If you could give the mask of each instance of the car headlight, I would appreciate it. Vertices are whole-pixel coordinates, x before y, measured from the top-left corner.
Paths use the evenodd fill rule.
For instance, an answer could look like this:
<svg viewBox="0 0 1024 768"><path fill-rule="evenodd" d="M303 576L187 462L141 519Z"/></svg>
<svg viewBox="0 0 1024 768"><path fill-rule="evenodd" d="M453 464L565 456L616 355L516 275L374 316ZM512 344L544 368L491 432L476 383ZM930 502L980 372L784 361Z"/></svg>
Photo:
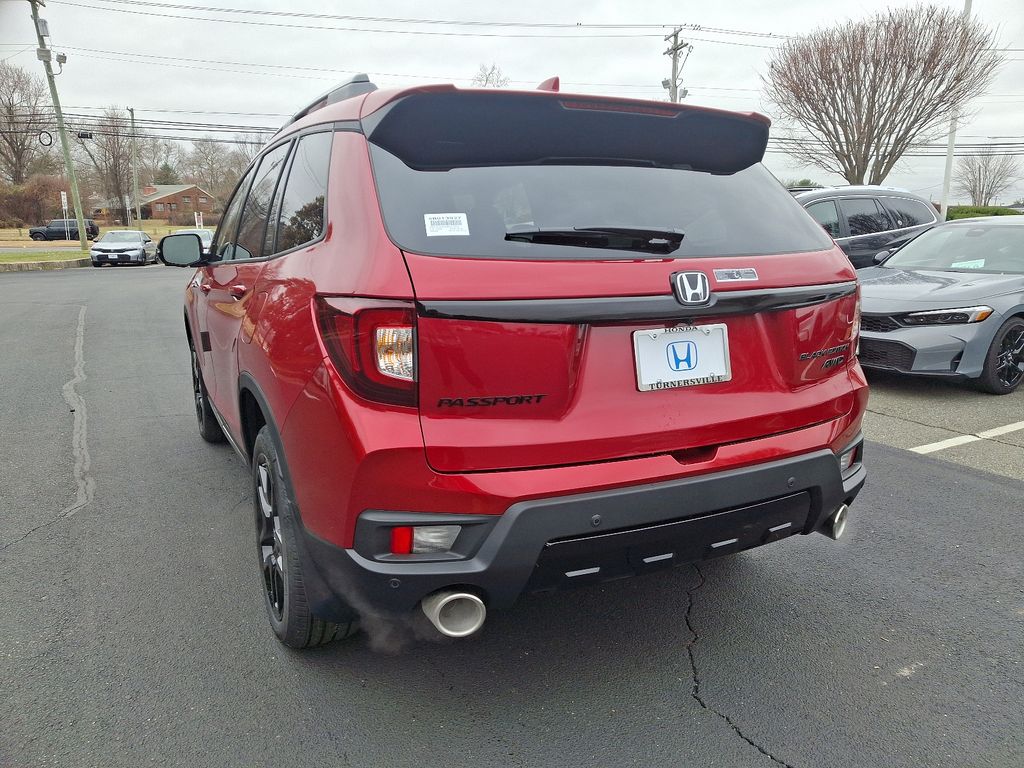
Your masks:
<svg viewBox="0 0 1024 768"><path fill-rule="evenodd" d="M957 308L913 312L901 316L899 320L902 324L910 326L964 324L981 322L989 317L994 311L990 306L975 306L977 307Z"/></svg>

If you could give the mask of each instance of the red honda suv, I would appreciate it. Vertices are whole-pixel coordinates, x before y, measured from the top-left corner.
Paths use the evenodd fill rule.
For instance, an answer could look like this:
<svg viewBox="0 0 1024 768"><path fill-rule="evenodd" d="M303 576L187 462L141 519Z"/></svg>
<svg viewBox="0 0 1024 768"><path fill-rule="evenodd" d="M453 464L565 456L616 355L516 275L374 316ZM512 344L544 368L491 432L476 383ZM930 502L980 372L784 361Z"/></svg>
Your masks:
<svg viewBox="0 0 1024 768"><path fill-rule="evenodd" d="M458 638L479 630L488 610L509 608L523 593L582 585L733 553L800 533L840 534L865 477L860 429L868 391L857 357L860 292L847 257L761 164L770 122L764 117L675 104L559 93L554 83L530 92L459 89L449 85L379 91L361 75L297 113L251 164L231 198L208 254L195 234L169 235L160 244L163 263L196 269L186 289L184 314L200 433L207 441L227 440L251 467L258 567L271 625L282 642L295 648L316 645L350 633L358 616L409 617L420 608L441 633Z"/></svg>

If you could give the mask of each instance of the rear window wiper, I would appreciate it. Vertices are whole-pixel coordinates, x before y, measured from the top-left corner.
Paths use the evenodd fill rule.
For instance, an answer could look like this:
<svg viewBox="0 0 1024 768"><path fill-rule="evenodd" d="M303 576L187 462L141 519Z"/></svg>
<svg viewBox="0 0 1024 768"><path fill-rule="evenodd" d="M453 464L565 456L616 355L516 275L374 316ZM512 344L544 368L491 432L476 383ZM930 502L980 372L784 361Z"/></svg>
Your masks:
<svg viewBox="0 0 1024 768"><path fill-rule="evenodd" d="M566 228L516 228L506 232L505 240L546 244L637 251L662 254L671 253L678 249L685 235L681 230L669 228L590 226Z"/></svg>

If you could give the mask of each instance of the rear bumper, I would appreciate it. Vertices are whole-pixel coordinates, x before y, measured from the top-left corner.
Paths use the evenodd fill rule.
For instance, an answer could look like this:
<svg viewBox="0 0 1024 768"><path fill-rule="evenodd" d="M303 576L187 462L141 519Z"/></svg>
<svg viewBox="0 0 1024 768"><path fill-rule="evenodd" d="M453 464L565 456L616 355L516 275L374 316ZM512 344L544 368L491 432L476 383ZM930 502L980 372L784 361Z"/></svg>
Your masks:
<svg viewBox="0 0 1024 768"><path fill-rule="evenodd" d="M415 515L418 524L457 523L465 526L456 547L460 559L401 561L383 552L389 526L411 522L409 513L373 511L360 516L353 549L340 548L307 533L303 536L307 591L314 611L327 618L350 618L345 603L366 614L399 615L411 612L425 596L441 588L456 586L477 590L491 608L509 608L523 593L569 587L711 558L768 543L798 533L818 532L838 506L854 501L867 476L861 462L843 479L834 452L825 449L794 457L726 471L663 482L515 503L501 516L459 515ZM850 446L863 442L860 436Z"/></svg>

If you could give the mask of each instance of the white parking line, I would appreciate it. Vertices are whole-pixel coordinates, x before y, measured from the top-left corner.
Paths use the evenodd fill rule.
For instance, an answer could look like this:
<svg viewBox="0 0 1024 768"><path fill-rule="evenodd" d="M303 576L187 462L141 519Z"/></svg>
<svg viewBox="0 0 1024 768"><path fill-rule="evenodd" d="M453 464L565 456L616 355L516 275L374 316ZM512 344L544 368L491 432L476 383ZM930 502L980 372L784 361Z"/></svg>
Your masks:
<svg viewBox="0 0 1024 768"><path fill-rule="evenodd" d="M956 446L992 438L1016 431L1024 429L1024 421L1021 421L969 435L963 435L909 449L913 452L920 454L928 454Z"/></svg>

